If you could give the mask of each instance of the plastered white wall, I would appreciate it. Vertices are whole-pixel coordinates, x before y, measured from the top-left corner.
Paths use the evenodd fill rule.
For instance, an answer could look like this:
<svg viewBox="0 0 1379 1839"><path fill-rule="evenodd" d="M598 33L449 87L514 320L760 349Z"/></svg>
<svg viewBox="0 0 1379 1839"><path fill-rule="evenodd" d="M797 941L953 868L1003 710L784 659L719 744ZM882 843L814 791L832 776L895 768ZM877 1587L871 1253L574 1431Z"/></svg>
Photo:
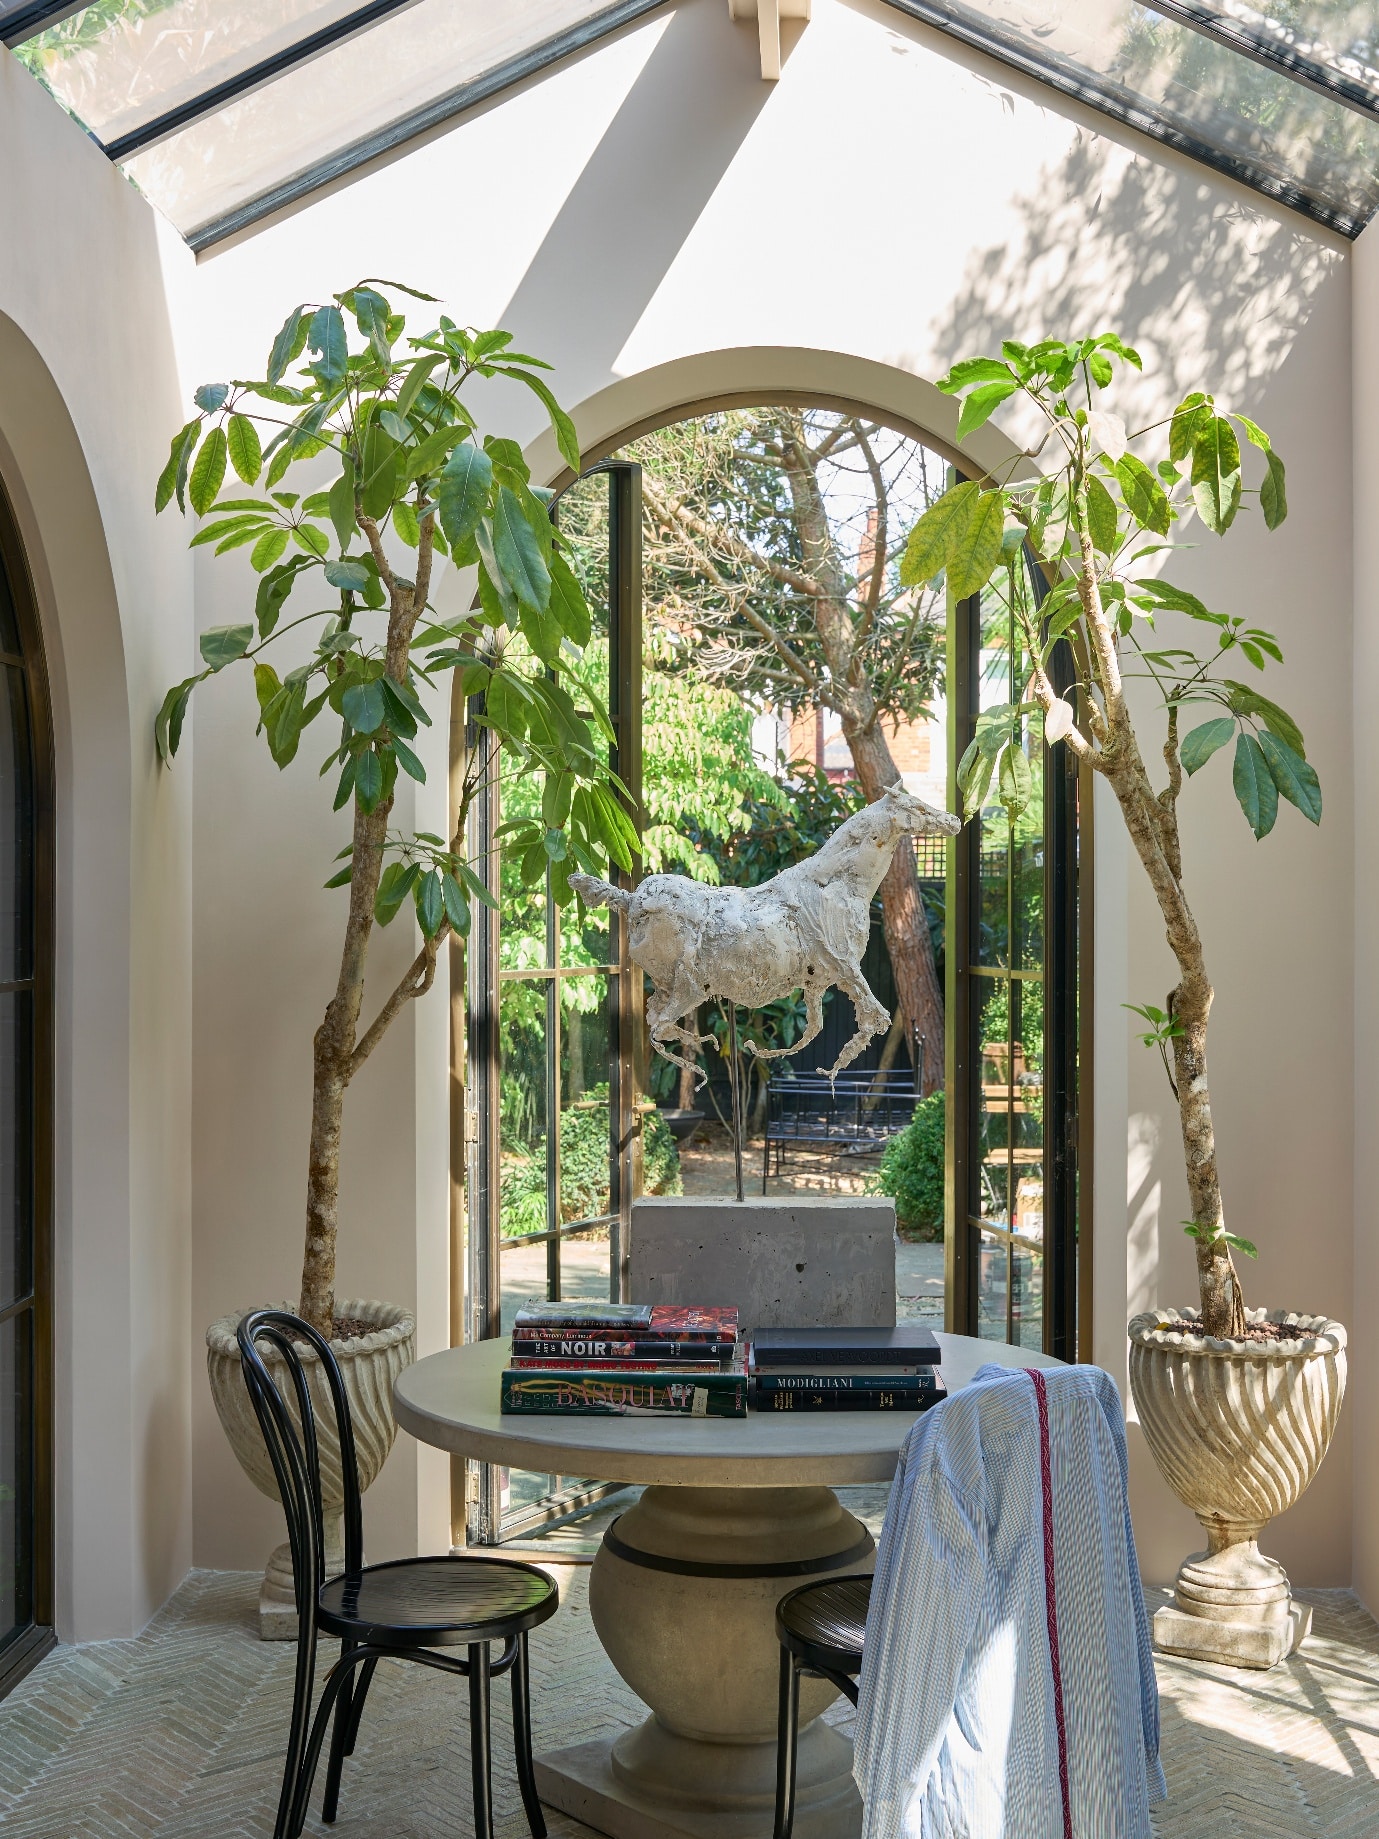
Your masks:
<svg viewBox="0 0 1379 1839"><path fill-rule="evenodd" d="M1353 258L1354 633L1353 640L1355 1018L1354 1023L1354 1250L1350 1392L1354 1451L1353 1527L1355 1587L1371 1610L1379 1610L1379 1363L1369 1325L1379 1304L1379 1211L1375 1204L1372 1148L1379 1133L1379 1062L1372 1048L1379 1032L1379 781L1379 741L1376 737L1375 702L1379 681L1379 527L1373 510L1379 490L1379 237L1372 227L1357 240Z"/></svg>
<svg viewBox="0 0 1379 1839"><path fill-rule="evenodd" d="M1350 713L1335 691L1350 664L1349 258L1342 244L1232 185L1112 127L869 0L819 0L774 86L761 83L753 33L732 25L720 0L688 0L260 233L203 259L177 321L189 377L253 374L286 310L372 273L414 282L472 324L501 324L556 365L555 384L591 447L643 419L726 389L815 389L845 395L951 436L953 408L931 388L951 360L1009 337L1116 328L1144 350L1151 378L1133 394L1136 415L1163 413L1182 387L1204 383L1272 428L1290 467L1293 518L1267 540L1258 523L1175 563L1176 579L1280 631L1289 665L1272 680L1301 720L1327 791L1320 834L1286 810L1274 837L1257 846L1232 806L1224 769L1190 788L1187 866L1220 993L1212 1049L1231 1223L1263 1247L1248 1276L1252 1300L1349 1315L1352 1305ZM339 914L319 886L338 840L314 781L317 747L280 780L250 737L252 710L221 684L196 718L195 1320L296 1281L310 1038L325 997ZM1169 966L1152 905L1109 812L1099 811L1095 1269L1097 1358L1124 1377L1123 1321L1132 1304L1189 1300L1192 1287L1171 1103L1126 1027L1121 1002L1161 999ZM444 993L393 1035L351 1096L341 1259L343 1282L411 1301L444 1261ZM258 1564L277 1527L230 1465L198 1388L196 1551L199 1562ZM1299 1583L1340 1584L1350 1579L1349 1419L1316 1486L1269 1537ZM434 1542L444 1502L403 1446L371 1502L370 1540ZM1146 1574L1166 1579L1196 1535L1134 1441L1134 1503ZM485 418L555 462L525 401L494 384L481 399ZM212 624L243 605L241 575L208 565L199 576L199 617Z"/></svg>
<svg viewBox="0 0 1379 1839"><path fill-rule="evenodd" d="M39 601L56 737L56 1112L55 1116L57 1627L66 1640L134 1633L179 1582L191 1561L190 1320L190 760L174 779L157 770L151 724L166 683L184 673L192 647L191 572L184 534L154 520L151 493L181 401L164 282L193 266L186 249L7 53L0 54L0 474L19 518Z"/></svg>

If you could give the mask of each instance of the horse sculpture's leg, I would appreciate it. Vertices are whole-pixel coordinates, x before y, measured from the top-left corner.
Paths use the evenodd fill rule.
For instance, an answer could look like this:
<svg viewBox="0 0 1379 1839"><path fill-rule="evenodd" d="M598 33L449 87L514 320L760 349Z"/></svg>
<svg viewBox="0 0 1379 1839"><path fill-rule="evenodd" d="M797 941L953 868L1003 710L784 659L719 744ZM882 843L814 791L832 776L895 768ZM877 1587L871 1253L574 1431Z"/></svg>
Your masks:
<svg viewBox="0 0 1379 1839"><path fill-rule="evenodd" d="M832 1068L817 1068L818 1072L832 1078L860 1055L877 1035L889 1029L891 1018L860 974L850 973L839 977L838 986L853 1002L858 1024L857 1031L844 1046Z"/></svg>
<svg viewBox="0 0 1379 1839"><path fill-rule="evenodd" d="M700 1035L679 1025L684 1017L696 1012L701 994L692 979L678 975L671 988L665 995L654 992L646 1006L650 1044L664 1058L674 1065L695 1075L696 1090L707 1082L707 1074L697 1065L698 1048L713 1041L713 1035ZM690 1057L675 1053L666 1043L679 1041Z"/></svg>
<svg viewBox="0 0 1379 1839"><path fill-rule="evenodd" d="M748 1040L744 1044L744 1051L759 1059L772 1059L788 1055L794 1055L816 1038L823 1028L823 1001L826 987L812 986L805 989L807 1020L806 1029L799 1039L790 1046L777 1049L765 1049Z"/></svg>

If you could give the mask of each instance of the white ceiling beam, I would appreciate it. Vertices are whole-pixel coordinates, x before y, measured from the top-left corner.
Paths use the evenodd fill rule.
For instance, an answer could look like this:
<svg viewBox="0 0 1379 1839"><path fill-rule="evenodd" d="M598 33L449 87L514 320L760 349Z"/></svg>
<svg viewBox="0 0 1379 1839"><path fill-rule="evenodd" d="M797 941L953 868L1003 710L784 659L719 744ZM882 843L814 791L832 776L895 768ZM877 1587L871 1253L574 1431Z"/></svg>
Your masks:
<svg viewBox="0 0 1379 1839"><path fill-rule="evenodd" d="M779 80L782 68L781 39L781 20L786 19L809 20L812 0L729 0L730 15L735 21L757 19L762 79L768 81Z"/></svg>

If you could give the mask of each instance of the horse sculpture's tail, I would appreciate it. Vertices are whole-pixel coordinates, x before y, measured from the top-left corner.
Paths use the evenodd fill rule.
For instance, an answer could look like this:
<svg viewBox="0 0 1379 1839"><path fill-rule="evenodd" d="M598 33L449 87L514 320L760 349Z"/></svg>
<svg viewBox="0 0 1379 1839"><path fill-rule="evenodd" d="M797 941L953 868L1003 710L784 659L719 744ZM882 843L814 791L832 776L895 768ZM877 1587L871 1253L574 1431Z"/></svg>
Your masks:
<svg viewBox="0 0 1379 1839"><path fill-rule="evenodd" d="M604 906L617 909L625 913L629 910L633 896L630 892L619 888L607 881L597 877L577 872L569 877L570 885L580 896L587 906L596 907Z"/></svg>

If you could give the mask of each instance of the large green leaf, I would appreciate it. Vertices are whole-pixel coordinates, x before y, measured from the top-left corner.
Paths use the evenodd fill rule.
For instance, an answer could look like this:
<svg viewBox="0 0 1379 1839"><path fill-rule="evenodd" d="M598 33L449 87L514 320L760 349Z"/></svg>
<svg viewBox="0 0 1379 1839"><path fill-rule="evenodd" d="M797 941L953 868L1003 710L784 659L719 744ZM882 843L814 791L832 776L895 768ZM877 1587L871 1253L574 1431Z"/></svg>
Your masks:
<svg viewBox="0 0 1379 1839"><path fill-rule="evenodd" d="M1266 452L1266 474L1260 489L1260 505L1267 527L1271 530L1276 529L1287 517L1287 508L1285 466L1282 460L1272 449Z"/></svg>
<svg viewBox="0 0 1379 1839"><path fill-rule="evenodd" d="M441 528L453 548L458 548L474 536L480 521L488 509L493 480L493 463L488 454L481 448L467 441L456 448L440 473L437 487Z"/></svg>
<svg viewBox="0 0 1379 1839"><path fill-rule="evenodd" d="M578 436L572 419L560 406L553 393L543 380L522 368L504 366L502 374L521 380L543 403L547 410L560 453L573 473L579 474L582 464Z"/></svg>
<svg viewBox="0 0 1379 1839"><path fill-rule="evenodd" d="M199 416L184 425L172 441L169 456L157 483L155 498L155 511L160 513L167 506L176 490L181 507L185 508L181 489L185 481L190 452L194 449L202 422Z"/></svg>
<svg viewBox="0 0 1379 1839"><path fill-rule="evenodd" d="M551 577L542 550L542 546L516 494L507 485L500 485L493 509L492 529L495 555L503 577L521 605L542 613L548 607L551 593Z"/></svg>
<svg viewBox="0 0 1379 1839"><path fill-rule="evenodd" d="M347 549L357 529L356 513L355 472L353 461L346 455L342 472L330 489L328 496L329 514L342 552Z"/></svg>
<svg viewBox="0 0 1379 1839"><path fill-rule="evenodd" d="M1249 733L1242 730L1237 739L1233 771L1233 787L1241 808L1257 839L1262 839L1273 827L1277 814L1278 790L1259 742Z"/></svg>
<svg viewBox="0 0 1379 1839"><path fill-rule="evenodd" d="M575 646L582 650L589 644L591 633L591 615L583 590L573 571L560 553L556 550L548 560L552 581L550 610L565 634Z"/></svg>
<svg viewBox="0 0 1379 1839"><path fill-rule="evenodd" d="M167 692L155 722L155 740L159 756L164 766L169 766L178 748L192 689L209 675L210 671L204 671L174 686Z"/></svg>
<svg viewBox="0 0 1379 1839"><path fill-rule="evenodd" d="M1095 549L1107 557L1114 555L1118 540L1118 516L1115 502L1108 490L1097 477L1091 475L1086 482L1088 531Z"/></svg>
<svg viewBox="0 0 1379 1839"><path fill-rule="evenodd" d="M1322 796L1318 776L1311 765L1282 740L1266 730L1257 737L1277 790L1292 803L1314 824L1320 824L1322 812Z"/></svg>
<svg viewBox="0 0 1379 1839"><path fill-rule="evenodd" d="M1115 469L1127 510L1140 526L1161 535L1166 535L1170 525L1170 508L1166 493L1150 468L1135 455L1126 453L1117 461Z"/></svg>
<svg viewBox="0 0 1379 1839"><path fill-rule="evenodd" d="M310 318L304 307L298 307L290 313L276 337L270 354L267 371L267 381L271 384L279 383L289 364L299 356L305 345Z"/></svg>
<svg viewBox="0 0 1379 1839"><path fill-rule="evenodd" d="M275 628L282 606L289 594L299 572L313 565L306 557L296 556L279 566L270 568L258 585L255 608L256 618L260 638L267 638ZM257 548L251 560L257 565Z"/></svg>
<svg viewBox="0 0 1379 1839"><path fill-rule="evenodd" d="M1206 396L1199 391L1187 395L1174 411L1170 425L1169 455L1172 462L1181 462L1192 450L1197 433L1214 413Z"/></svg>
<svg viewBox="0 0 1379 1839"><path fill-rule="evenodd" d="M237 413L230 416L227 428L227 441L230 463L242 481L251 485L256 482L262 469L262 452L258 433L252 421L245 415Z"/></svg>
<svg viewBox="0 0 1379 1839"><path fill-rule="evenodd" d="M954 528L947 566L947 583L955 599L962 600L978 592L986 583L1000 561L1005 509L1004 494L998 490L979 492L975 499L969 500L967 518Z"/></svg>
<svg viewBox="0 0 1379 1839"><path fill-rule="evenodd" d="M467 936L470 925L469 907L462 890L453 875L447 873L442 876L441 890L445 914L456 934L461 937Z"/></svg>
<svg viewBox="0 0 1379 1839"><path fill-rule="evenodd" d="M1263 719L1268 729L1300 756L1305 758L1306 748L1303 734L1295 721L1281 707L1248 686L1234 680L1224 679L1225 686L1230 692L1230 707L1237 713L1258 715Z"/></svg>
<svg viewBox="0 0 1379 1839"><path fill-rule="evenodd" d="M1014 377L1007 375L1003 380L988 382L973 388L962 402L957 429L957 437L960 442L986 423L994 411L1021 387Z"/></svg>
<svg viewBox="0 0 1379 1839"><path fill-rule="evenodd" d="M364 439L361 470L362 484L360 499L365 516L380 521L386 516L401 485L403 454L391 434L375 418L370 421Z"/></svg>
<svg viewBox="0 0 1379 1839"><path fill-rule="evenodd" d="M1241 458L1238 440L1228 419L1212 415L1199 424L1193 439L1191 477L1193 495L1199 514L1209 529L1218 534L1224 533L1234 519L1241 499Z"/></svg>
<svg viewBox="0 0 1379 1839"><path fill-rule="evenodd" d="M1015 381L1010 364L994 358L978 357L957 362L936 386L945 393L955 395L975 385Z"/></svg>
<svg viewBox="0 0 1379 1839"><path fill-rule="evenodd" d="M225 476L227 455L227 439L223 428L217 426L211 429L202 445L191 470L188 493L193 510L199 515L204 515L215 501Z"/></svg>
<svg viewBox="0 0 1379 1839"><path fill-rule="evenodd" d="M375 918L380 925L387 926L395 916L410 889L421 873L420 866L416 862L405 864L394 861L386 866L381 875L375 899Z"/></svg>
<svg viewBox="0 0 1379 1839"><path fill-rule="evenodd" d="M315 356L310 368L322 388L334 392L343 385L347 372L347 340L343 316L337 306L327 305L317 310L311 320L306 342Z"/></svg>
<svg viewBox="0 0 1379 1839"><path fill-rule="evenodd" d="M922 515L910 533L900 567L901 584L912 586L930 582L947 566L954 541L954 534L969 518L980 488L974 481L964 481L950 488Z"/></svg>
<svg viewBox="0 0 1379 1839"><path fill-rule="evenodd" d="M1229 742L1236 730L1236 722L1230 717L1224 716L1211 719L1190 731L1182 740L1179 751L1181 762L1186 772L1191 775L1201 768L1215 751Z"/></svg>
<svg viewBox="0 0 1379 1839"><path fill-rule="evenodd" d="M1010 741L1000 756L998 775L998 793L1001 804L1006 808L1012 820L1018 818L1027 808L1033 795L1033 777L1027 757L1016 741Z"/></svg>
<svg viewBox="0 0 1379 1839"><path fill-rule="evenodd" d="M345 718L358 733L373 734L382 726L387 713L382 683L373 679L352 685L341 697L341 711Z"/></svg>
<svg viewBox="0 0 1379 1839"><path fill-rule="evenodd" d="M373 812L383 796L384 777L382 763L376 751L371 746L359 754L355 762L354 791L360 807L366 812Z"/></svg>
<svg viewBox="0 0 1379 1839"><path fill-rule="evenodd" d="M247 623L209 628L200 635L199 649L204 661L212 672L219 671L245 654L254 638L254 625Z"/></svg>

